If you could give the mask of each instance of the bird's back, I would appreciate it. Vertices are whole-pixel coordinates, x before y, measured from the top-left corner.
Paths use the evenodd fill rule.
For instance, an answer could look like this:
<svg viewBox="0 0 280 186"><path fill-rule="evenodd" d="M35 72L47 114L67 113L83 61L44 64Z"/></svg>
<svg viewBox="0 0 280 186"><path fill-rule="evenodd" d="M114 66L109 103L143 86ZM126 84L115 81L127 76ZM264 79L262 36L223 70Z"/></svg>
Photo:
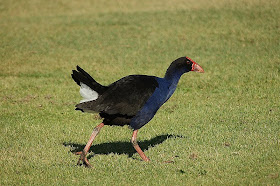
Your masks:
<svg viewBox="0 0 280 186"><path fill-rule="evenodd" d="M101 113L101 116L106 116L115 115L129 117L133 117L141 108L154 92L158 84L156 77L152 76L140 75L131 75L123 78L115 82L108 86L106 91L99 95L98 99L91 101L81 103L75 106L81 110Z"/></svg>

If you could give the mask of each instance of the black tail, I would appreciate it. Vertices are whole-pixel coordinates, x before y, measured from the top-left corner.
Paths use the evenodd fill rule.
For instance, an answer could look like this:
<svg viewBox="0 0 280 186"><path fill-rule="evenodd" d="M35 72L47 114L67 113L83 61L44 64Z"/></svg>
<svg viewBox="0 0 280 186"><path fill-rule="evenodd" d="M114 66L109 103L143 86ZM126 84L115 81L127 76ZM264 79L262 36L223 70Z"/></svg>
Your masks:
<svg viewBox="0 0 280 186"><path fill-rule="evenodd" d="M95 91L101 94L107 89L107 87L102 85L97 82L86 72L81 68L78 65L77 67L77 71L75 70L71 71L73 72L71 75L74 81L80 86L81 84L81 82L85 84Z"/></svg>

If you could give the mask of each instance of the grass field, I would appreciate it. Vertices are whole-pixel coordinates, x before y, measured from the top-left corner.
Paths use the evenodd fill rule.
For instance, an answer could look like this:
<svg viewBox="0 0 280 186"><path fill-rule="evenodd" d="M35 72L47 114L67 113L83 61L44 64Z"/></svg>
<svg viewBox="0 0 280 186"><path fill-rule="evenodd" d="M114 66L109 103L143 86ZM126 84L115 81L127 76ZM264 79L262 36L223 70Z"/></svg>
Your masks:
<svg viewBox="0 0 280 186"><path fill-rule="evenodd" d="M280 185L280 16L280 0L210 0L138 1L90 0L80 1L68 0L48 1L0 0L0 130L0 185L90 185L261 185ZM201 74L192 72L183 76L173 97L159 110L154 119L139 131L138 140L145 153L152 161L148 163L143 162L130 143L132 132L128 127L104 127L90 150L89 161L94 166L93 170L75 165L79 157L71 152L83 149L93 129L101 120L95 115L74 111L74 105L80 101L79 88L71 78L71 71L78 64L91 74L100 83L107 85L124 76L131 74L143 74L163 76L171 61L182 56L188 56L200 64L207 73Z"/></svg>

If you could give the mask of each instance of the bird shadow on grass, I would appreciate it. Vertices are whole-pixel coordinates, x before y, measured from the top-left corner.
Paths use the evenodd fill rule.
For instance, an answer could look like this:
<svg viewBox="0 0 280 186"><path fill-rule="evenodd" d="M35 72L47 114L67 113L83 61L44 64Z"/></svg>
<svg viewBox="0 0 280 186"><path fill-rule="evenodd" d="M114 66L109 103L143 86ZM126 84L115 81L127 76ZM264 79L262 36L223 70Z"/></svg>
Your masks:
<svg viewBox="0 0 280 186"><path fill-rule="evenodd" d="M89 150L89 153L93 151L94 155L89 155L88 158L89 159L95 155L96 154L100 154L107 155L112 153L117 154L126 154L129 156L127 157L132 157L134 153L137 153L130 142L122 142L118 141L120 142L114 142L97 144L92 146ZM179 135L166 134L164 135L160 135L153 138L149 140L139 141L138 143L142 150L144 151L146 150L162 143L169 138L186 138L186 137ZM64 142L63 145L65 146L69 146L71 147L70 152L74 153L77 152L82 151L85 146L85 144L79 144L71 142Z"/></svg>

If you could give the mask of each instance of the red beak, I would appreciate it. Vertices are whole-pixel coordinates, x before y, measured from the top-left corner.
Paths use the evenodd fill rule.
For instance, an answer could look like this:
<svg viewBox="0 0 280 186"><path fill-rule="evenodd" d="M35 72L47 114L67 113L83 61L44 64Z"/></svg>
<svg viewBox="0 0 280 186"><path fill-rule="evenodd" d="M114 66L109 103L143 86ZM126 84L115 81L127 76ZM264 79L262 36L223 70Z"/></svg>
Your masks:
<svg viewBox="0 0 280 186"><path fill-rule="evenodd" d="M199 72L200 73L204 73L204 71L202 67L195 62L193 62L192 69L191 71Z"/></svg>

